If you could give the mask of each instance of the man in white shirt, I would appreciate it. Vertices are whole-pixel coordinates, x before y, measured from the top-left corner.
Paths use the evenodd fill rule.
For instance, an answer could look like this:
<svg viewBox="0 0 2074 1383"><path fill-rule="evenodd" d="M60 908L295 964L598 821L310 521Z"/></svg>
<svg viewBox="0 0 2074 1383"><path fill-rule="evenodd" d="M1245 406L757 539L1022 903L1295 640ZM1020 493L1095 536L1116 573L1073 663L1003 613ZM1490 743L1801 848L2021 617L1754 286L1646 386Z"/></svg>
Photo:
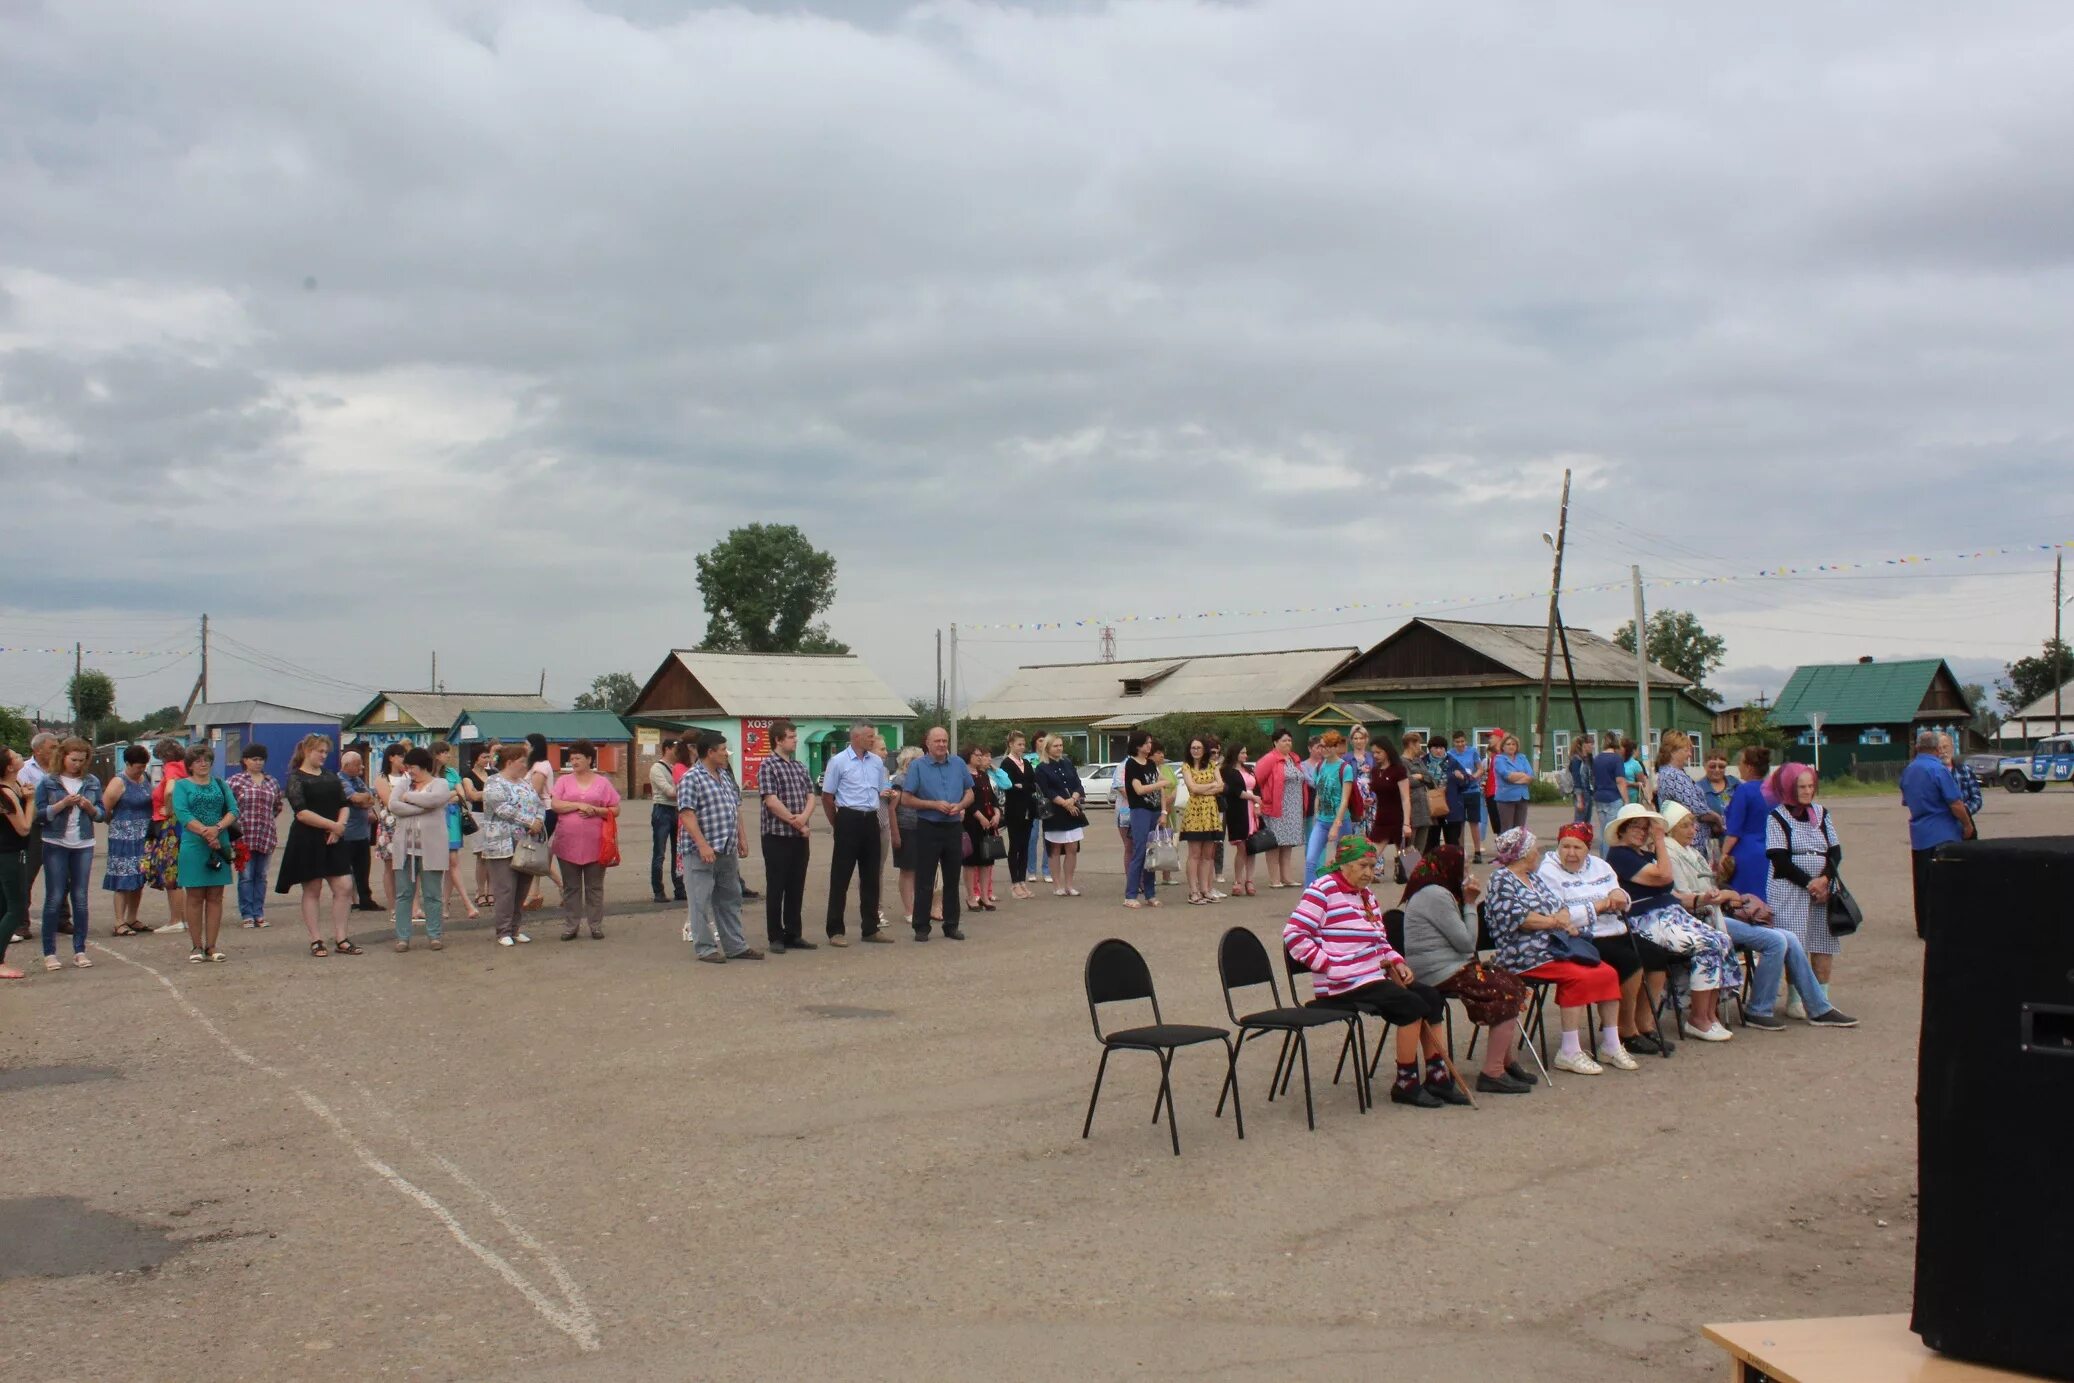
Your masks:
<svg viewBox="0 0 2074 1383"><path fill-rule="evenodd" d="M848 946L843 913L852 873L858 875L860 940L885 944L892 940L880 928L879 899L880 879L879 808L892 794L884 762L871 750L876 729L870 722L859 720L850 727L850 746L829 759L821 786L822 806L834 830L826 930L832 946Z"/></svg>

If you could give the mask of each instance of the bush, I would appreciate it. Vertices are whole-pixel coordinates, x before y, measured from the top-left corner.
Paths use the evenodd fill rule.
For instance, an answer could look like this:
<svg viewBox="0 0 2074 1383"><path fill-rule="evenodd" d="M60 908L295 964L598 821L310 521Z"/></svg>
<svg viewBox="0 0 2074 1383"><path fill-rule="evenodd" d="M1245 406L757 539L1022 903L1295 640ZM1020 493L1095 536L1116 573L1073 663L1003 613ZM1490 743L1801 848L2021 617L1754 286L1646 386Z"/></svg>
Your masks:
<svg viewBox="0 0 2074 1383"><path fill-rule="evenodd" d="M1529 786L1531 803L1544 805L1570 802L1570 794L1557 786L1537 776Z"/></svg>

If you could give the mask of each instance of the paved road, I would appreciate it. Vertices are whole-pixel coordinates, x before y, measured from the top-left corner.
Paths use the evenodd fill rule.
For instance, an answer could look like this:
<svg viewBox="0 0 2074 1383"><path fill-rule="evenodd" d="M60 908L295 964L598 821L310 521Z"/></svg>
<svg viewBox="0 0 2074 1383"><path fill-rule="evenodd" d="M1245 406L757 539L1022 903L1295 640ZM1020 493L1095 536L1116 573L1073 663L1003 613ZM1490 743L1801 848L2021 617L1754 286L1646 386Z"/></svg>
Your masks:
<svg viewBox="0 0 2074 1383"><path fill-rule="evenodd" d="M1840 962L1837 997L1867 1021L1859 1031L1759 1034L1473 1111L1354 1110L1346 1088L1324 1094L1316 1134L1295 1107L1260 1099L1270 1057L1247 1062L1248 1139L1212 1118L1217 1066L1200 1053L1179 1063L1182 1160L1150 1124L1151 1062L1118 1065L1091 1142L1077 1137L1095 1056L1080 988L1080 960L1095 939L1126 934L1148 954L1170 1019L1221 1019L1212 946L1220 928L1243 922L1272 942L1279 919L1268 897L1134 914L1117 907L1117 850L1097 831L1085 897L1013 904L970 925L970 941L816 951L752 965L693 966L674 911L616 904L607 939L503 950L464 930L446 952L311 960L291 916L266 933L231 932L231 963L191 968L174 936L111 941L92 972L33 977L0 993L9 1069L0 1086L10 1170L0 1226L34 1226L43 1252L81 1256L75 1275L0 1278L0 1337L22 1379L547 1378L1244 1377L1596 1380L1719 1376L1695 1336L1705 1319L1906 1309L1913 1228L1913 1071L1918 977L1899 818L1891 803L1849 800L1837 812L1870 925ZM2074 793L1993 799L1988 831L2006 836L2074 830ZM615 876L613 898L646 899L645 858ZM48 1243L67 1215L86 1217L79 1239ZM630 812L624 839L644 847L646 807ZM821 913L823 834L808 917Z"/></svg>

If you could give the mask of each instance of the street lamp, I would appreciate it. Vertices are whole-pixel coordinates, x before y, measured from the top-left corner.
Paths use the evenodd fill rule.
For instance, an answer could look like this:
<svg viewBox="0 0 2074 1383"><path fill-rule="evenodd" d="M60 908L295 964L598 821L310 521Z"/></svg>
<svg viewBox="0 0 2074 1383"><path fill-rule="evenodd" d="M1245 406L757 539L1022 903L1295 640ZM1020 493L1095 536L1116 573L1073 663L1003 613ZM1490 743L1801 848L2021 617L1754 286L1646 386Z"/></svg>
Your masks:
<svg viewBox="0 0 2074 1383"><path fill-rule="evenodd" d="M1820 772L1820 755L1822 740L1822 728L1827 713L1816 711L1808 714L1813 733L1813 766L1818 779Z"/></svg>

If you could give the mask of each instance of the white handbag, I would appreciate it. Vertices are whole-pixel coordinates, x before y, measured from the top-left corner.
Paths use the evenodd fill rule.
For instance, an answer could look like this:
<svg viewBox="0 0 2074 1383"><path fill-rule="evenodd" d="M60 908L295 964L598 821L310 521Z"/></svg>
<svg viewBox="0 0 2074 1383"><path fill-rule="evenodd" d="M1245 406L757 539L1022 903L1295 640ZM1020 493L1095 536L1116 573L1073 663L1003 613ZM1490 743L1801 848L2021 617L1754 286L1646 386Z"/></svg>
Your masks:
<svg viewBox="0 0 2074 1383"><path fill-rule="evenodd" d="M546 838L521 832L516 834L512 865L516 872L535 877L546 876L553 865L551 848Z"/></svg>

